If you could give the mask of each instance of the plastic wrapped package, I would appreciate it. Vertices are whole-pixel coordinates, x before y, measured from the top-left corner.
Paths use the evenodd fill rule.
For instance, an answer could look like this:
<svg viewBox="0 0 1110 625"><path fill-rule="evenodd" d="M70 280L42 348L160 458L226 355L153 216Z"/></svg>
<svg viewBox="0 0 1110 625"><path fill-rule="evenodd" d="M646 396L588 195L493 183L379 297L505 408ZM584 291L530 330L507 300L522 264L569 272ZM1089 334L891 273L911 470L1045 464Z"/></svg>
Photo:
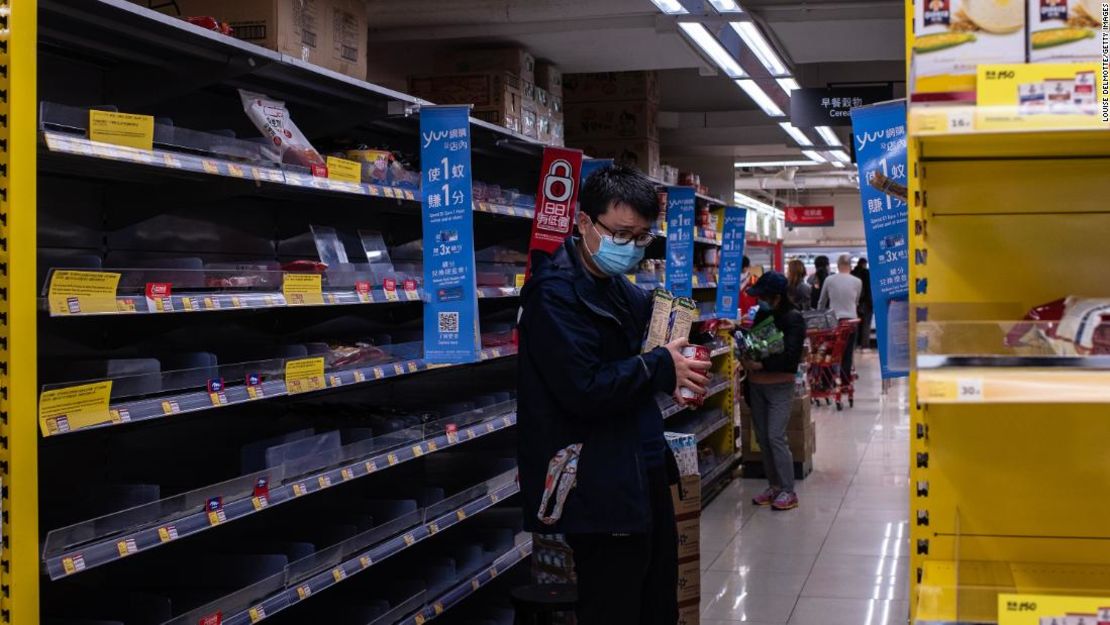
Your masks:
<svg viewBox="0 0 1110 625"><path fill-rule="evenodd" d="M240 90L241 101L248 117L256 127L273 145L281 156L281 163L309 168L315 176L327 176L327 170L325 161L295 124L284 102L270 99L263 95Z"/></svg>

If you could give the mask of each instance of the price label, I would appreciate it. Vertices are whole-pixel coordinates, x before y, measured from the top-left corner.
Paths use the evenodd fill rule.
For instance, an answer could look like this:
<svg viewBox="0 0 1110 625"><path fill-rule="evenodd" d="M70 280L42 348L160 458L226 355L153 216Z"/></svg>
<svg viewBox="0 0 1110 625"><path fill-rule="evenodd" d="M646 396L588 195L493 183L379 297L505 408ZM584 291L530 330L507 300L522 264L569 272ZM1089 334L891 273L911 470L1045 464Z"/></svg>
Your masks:
<svg viewBox="0 0 1110 625"><path fill-rule="evenodd" d="M430 452L434 452L438 450L438 447L435 441L428 441L427 444L427 450L430 454Z"/></svg>
<svg viewBox="0 0 1110 625"><path fill-rule="evenodd" d="M82 554L76 554L74 555L63 559L63 570L68 575L82 571L87 567Z"/></svg>
<svg viewBox="0 0 1110 625"><path fill-rule="evenodd" d="M362 182L362 164L358 162L332 156L326 158L328 170L328 178L332 180L357 184Z"/></svg>
<svg viewBox="0 0 1110 625"><path fill-rule="evenodd" d="M368 473L372 473L376 472L377 468L376 462L374 460L370 460L365 463L365 467Z"/></svg>
<svg viewBox="0 0 1110 625"><path fill-rule="evenodd" d="M949 132L958 133L970 132L974 130L974 107L959 107L949 110L947 117L947 128Z"/></svg>
<svg viewBox="0 0 1110 625"><path fill-rule="evenodd" d="M252 624L260 621L266 618L267 615L263 606L259 605L260 606L251 607L248 612L249 617Z"/></svg>
<svg viewBox="0 0 1110 625"><path fill-rule="evenodd" d="M302 483L295 483L292 488L294 495L298 497L302 496L307 494L307 490L306 486Z"/></svg>
<svg viewBox="0 0 1110 625"><path fill-rule="evenodd" d="M283 279L283 291L287 304L291 306L304 305L322 305L324 302L322 290L322 278L321 274L299 273L285 273Z"/></svg>
<svg viewBox="0 0 1110 625"><path fill-rule="evenodd" d="M410 373L416 373L419 368L417 363L413 361L409 361L407 364L407 368Z"/></svg>
<svg viewBox="0 0 1110 625"><path fill-rule="evenodd" d="M138 551L136 541L132 538L131 538L117 542L117 550L121 558L135 553Z"/></svg>
<svg viewBox="0 0 1110 625"><path fill-rule="evenodd" d="M421 613L417 613L414 619L415 625L424 625L426 621L426 617Z"/></svg>
<svg viewBox="0 0 1110 625"><path fill-rule="evenodd" d="M323 357L309 358L286 361L285 370L285 381L288 394L295 394L320 390L326 388L326 383L324 371L325 363Z"/></svg>
<svg viewBox="0 0 1110 625"><path fill-rule="evenodd" d="M394 373L397 375L403 375L404 373L404 369L400 363L394 363L393 366Z"/></svg>
<svg viewBox="0 0 1110 625"><path fill-rule="evenodd" d="M204 159L201 162L203 170L208 174L217 175L220 173L218 165L215 162Z"/></svg>
<svg viewBox="0 0 1110 625"><path fill-rule="evenodd" d="M412 447L412 452L415 457L420 457L425 453L421 445L417 445Z"/></svg>
<svg viewBox="0 0 1110 625"><path fill-rule="evenodd" d="M962 402L979 402L983 401L983 384L981 378L962 378L957 380L956 387L956 400Z"/></svg>
<svg viewBox="0 0 1110 625"><path fill-rule="evenodd" d="M1110 622L1110 597L1049 595L999 593L997 597L998 603L998 625L1100 625Z"/></svg>
<svg viewBox="0 0 1110 625"><path fill-rule="evenodd" d="M318 476L318 483L320 488L322 489L330 487L332 484L329 476L325 475Z"/></svg>
<svg viewBox="0 0 1110 625"><path fill-rule="evenodd" d="M344 481L348 481L354 479L354 475L353 471L349 468L345 468L341 470L341 475Z"/></svg>
<svg viewBox="0 0 1110 625"><path fill-rule="evenodd" d="M238 178L245 178L245 172L241 166L231 163L230 162L227 166L230 176Z"/></svg>
<svg viewBox="0 0 1110 625"><path fill-rule="evenodd" d="M118 312L116 296L121 274L114 272L106 272L60 270L52 272L47 296L49 309L52 316L106 313Z"/></svg>
<svg viewBox="0 0 1110 625"><path fill-rule="evenodd" d="M396 279L388 278L383 281L383 290L386 300L394 302L399 301L399 297L397 291Z"/></svg>
<svg viewBox="0 0 1110 625"><path fill-rule="evenodd" d="M367 303L371 303L374 301L372 289L370 282L366 281L359 281L355 283L355 290L360 302Z"/></svg>
<svg viewBox="0 0 1110 625"><path fill-rule="evenodd" d="M361 370L355 370L353 374L356 383L361 383L366 381L365 375L364 375Z"/></svg>
<svg viewBox="0 0 1110 625"><path fill-rule="evenodd" d="M393 466L398 464L398 458L395 454L391 453L387 455L387 459L389 466Z"/></svg>
<svg viewBox="0 0 1110 625"><path fill-rule="evenodd" d="M369 568L372 564L372 559L368 556L361 556L359 560L360 561L360 565L362 569Z"/></svg>
<svg viewBox="0 0 1110 625"><path fill-rule="evenodd" d="M335 582L339 582L346 578L346 574L345 570L341 567L338 567L332 570L332 575Z"/></svg>
<svg viewBox="0 0 1110 625"><path fill-rule="evenodd" d="M208 512L208 519L210 526L216 526L226 522L226 513L221 509L217 510Z"/></svg>
<svg viewBox="0 0 1110 625"><path fill-rule="evenodd" d="M39 397L39 419L41 432L44 437L68 432L95 425L112 422L112 416L109 408L112 380L98 382L45 391Z"/></svg>
<svg viewBox="0 0 1110 625"><path fill-rule="evenodd" d="M435 534L437 533L441 530L436 522L432 522L430 523L429 523L428 527L430 534Z"/></svg>
<svg viewBox="0 0 1110 625"><path fill-rule="evenodd" d="M443 614L444 610L442 603L437 601L433 605L433 610L437 616Z"/></svg>
<svg viewBox="0 0 1110 625"><path fill-rule="evenodd" d="M297 591L298 599L303 601L304 600L311 596L312 592L311 588L309 584L304 584L297 587Z"/></svg>
<svg viewBox="0 0 1110 625"><path fill-rule="evenodd" d="M178 533L175 526L169 525L158 529L159 540L163 543L178 539Z"/></svg>
<svg viewBox="0 0 1110 625"><path fill-rule="evenodd" d="M416 281L411 279L408 279L403 282L403 286L406 297L409 301L415 301L420 299Z"/></svg>
<svg viewBox="0 0 1110 625"><path fill-rule="evenodd" d="M149 151L153 149L154 123L154 116L95 110L89 110L89 137L92 141L135 148Z"/></svg>
<svg viewBox="0 0 1110 625"><path fill-rule="evenodd" d="M416 542L414 537L411 533L403 535L403 540L407 546L412 546Z"/></svg>

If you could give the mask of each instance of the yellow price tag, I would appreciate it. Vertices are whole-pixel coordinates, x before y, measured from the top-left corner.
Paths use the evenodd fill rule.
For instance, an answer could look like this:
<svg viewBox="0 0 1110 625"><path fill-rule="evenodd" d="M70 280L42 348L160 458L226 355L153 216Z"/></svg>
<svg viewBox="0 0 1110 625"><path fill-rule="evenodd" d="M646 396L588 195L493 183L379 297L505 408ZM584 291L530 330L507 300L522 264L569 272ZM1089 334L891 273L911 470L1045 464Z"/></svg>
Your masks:
<svg viewBox="0 0 1110 625"><path fill-rule="evenodd" d="M1110 598L1104 597L1022 594L999 593L997 597L998 603L998 625L1043 625L1053 623L1060 625L1070 625L1077 623L1093 625L1110 622Z"/></svg>
<svg viewBox="0 0 1110 625"><path fill-rule="evenodd" d="M134 553L137 552L137 546L134 539L128 539L117 542L117 549L120 557L125 557Z"/></svg>
<svg viewBox="0 0 1110 625"><path fill-rule="evenodd" d="M233 177L241 178L245 178L245 171L239 166L229 162L228 167L229 174Z"/></svg>
<svg viewBox="0 0 1110 625"><path fill-rule="evenodd" d="M362 182L362 164L358 162L332 156L326 158L328 170L328 178L332 180L357 184Z"/></svg>
<svg viewBox="0 0 1110 625"><path fill-rule="evenodd" d="M345 468L341 470L341 475L344 481L348 481L354 478L353 471L349 468Z"/></svg>
<svg viewBox="0 0 1110 625"><path fill-rule="evenodd" d="M158 532L160 542L164 543L176 539L178 536L175 526L168 526L164 527L159 527Z"/></svg>
<svg viewBox="0 0 1110 625"><path fill-rule="evenodd" d="M52 272L48 295L48 304L51 315L71 315L95 313L113 313L118 312L116 296L121 273L107 272L60 270Z"/></svg>
<svg viewBox="0 0 1110 625"><path fill-rule="evenodd" d="M295 394L320 390L326 388L326 383L324 371L325 363L323 357L309 358L286 361L285 370L285 381L288 394Z"/></svg>
<svg viewBox="0 0 1110 625"><path fill-rule="evenodd" d="M370 556L360 556L360 566L364 569L370 567L372 563Z"/></svg>
<svg viewBox="0 0 1110 625"><path fill-rule="evenodd" d="M303 483L294 484L292 488L295 496L299 497L304 495L307 493L307 489Z"/></svg>
<svg viewBox="0 0 1110 625"><path fill-rule="evenodd" d="M86 565L82 554L77 554L71 557L67 557L63 559L63 569L67 575L84 570Z"/></svg>
<svg viewBox="0 0 1110 625"><path fill-rule="evenodd" d="M465 520L467 517L467 515L465 511L461 509L460 509L456 511L456 515L458 520L461 521Z"/></svg>
<svg viewBox="0 0 1110 625"><path fill-rule="evenodd" d="M87 427L112 422L111 413L109 408L112 380L45 391L39 397L39 420L43 437L60 434Z"/></svg>
<svg viewBox="0 0 1110 625"><path fill-rule="evenodd" d="M318 477L318 483L321 489L327 488L331 486L330 478L326 475L322 475Z"/></svg>
<svg viewBox="0 0 1110 625"><path fill-rule="evenodd" d="M436 615L440 615L443 614L444 610L442 603L437 601L433 604L433 608Z"/></svg>
<svg viewBox="0 0 1110 625"><path fill-rule="evenodd" d="M302 601L309 597L312 593L310 585L306 584L298 587L297 590L298 599Z"/></svg>
<svg viewBox="0 0 1110 625"><path fill-rule="evenodd" d="M252 505L255 511L260 511L268 506L268 501L266 497L260 496L252 497Z"/></svg>
<svg viewBox="0 0 1110 625"><path fill-rule="evenodd" d="M387 457L387 459L389 466L393 466L397 464L398 463L398 459L396 455L391 453Z"/></svg>
<svg viewBox="0 0 1110 625"><path fill-rule="evenodd" d="M426 621L426 617L422 614L418 613L414 619L415 625L424 625Z"/></svg>
<svg viewBox="0 0 1110 625"><path fill-rule="evenodd" d="M285 273L283 279L283 291L287 304L291 306L302 305L320 305L324 303L322 288L322 278L321 274L301 273Z"/></svg>
<svg viewBox="0 0 1110 625"><path fill-rule="evenodd" d="M957 400L957 385L954 380L942 379L933 379L921 378L918 382L918 390L921 400L926 403L933 402L950 402Z"/></svg>
<svg viewBox="0 0 1110 625"><path fill-rule="evenodd" d="M264 608L260 605L250 608L248 612L251 623L256 623L266 618L266 614Z"/></svg>
<svg viewBox="0 0 1110 625"><path fill-rule="evenodd" d="M376 462L372 460L365 462L365 467L368 473L372 473L376 472L377 468Z"/></svg>
<svg viewBox="0 0 1110 625"><path fill-rule="evenodd" d="M402 537L404 541L407 546L411 546L416 543L414 536L411 534L406 534Z"/></svg>
<svg viewBox="0 0 1110 625"><path fill-rule="evenodd" d="M340 567L338 567L332 570L333 579L337 582L339 582L346 578L346 573L344 569Z"/></svg>
<svg viewBox="0 0 1110 625"><path fill-rule="evenodd" d="M514 283L516 288L519 289L523 287L525 283L525 274L515 274Z"/></svg>
<svg viewBox="0 0 1110 625"><path fill-rule="evenodd" d="M106 111L89 110L89 137L92 141L141 149L149 151L153 149L154 121L153 116Z"/></svg>
<svg viewBox="0 0 1110 625"><path fill-rule="evenodd" d="M420 445L417 445L412 447L412 451L415 457L419 457L423 455L424 454L424 450L423 449Z"/></svg>

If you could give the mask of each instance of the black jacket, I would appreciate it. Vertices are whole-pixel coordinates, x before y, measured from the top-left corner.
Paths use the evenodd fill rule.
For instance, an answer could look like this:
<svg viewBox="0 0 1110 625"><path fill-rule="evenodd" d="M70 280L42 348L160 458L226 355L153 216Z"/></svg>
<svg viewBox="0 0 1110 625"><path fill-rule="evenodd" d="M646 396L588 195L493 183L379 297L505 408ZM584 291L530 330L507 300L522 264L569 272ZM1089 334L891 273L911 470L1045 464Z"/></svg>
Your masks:
<svg viewBox="0 0 1110 625"><path fill-rule="evenodd" d="M669 458L663 434L663 422L654 393L672 393L676 383L673 363L668 351L661 347L640 356L640 347L651 309L651 295L622 277L596 281L582 268L573 238L552 255L537 253L532 256L532 275L522 291L522 307L519 327L518 386L518 463L526 530L550 533L636 533L649 531L650 505L643 442L645 435L657 438ZM561 520L553 526L541 523L537 518L550 459L566 446L583 444L577 470L577 486L569 493ZM625 310L604 290L617 288L618 300L629 304Z"/></svg>
<svg viewBox="0 0 1110 625"><path fill-rule="evenodd" d="M774 315L774 325L784 334L784 352L772 355L762 361L763 371L768 372L796 373L803 351L807 328L804 316L788 302L784 306L773 311L760 309L753 321L754 326L770 316Z"/></svg>

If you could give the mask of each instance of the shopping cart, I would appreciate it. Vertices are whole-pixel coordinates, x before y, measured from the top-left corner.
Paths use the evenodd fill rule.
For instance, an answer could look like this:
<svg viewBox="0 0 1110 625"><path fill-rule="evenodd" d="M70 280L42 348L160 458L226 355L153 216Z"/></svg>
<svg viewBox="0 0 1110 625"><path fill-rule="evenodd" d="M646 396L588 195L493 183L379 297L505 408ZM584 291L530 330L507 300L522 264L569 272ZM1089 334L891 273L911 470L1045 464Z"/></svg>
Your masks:
<svg viewBox="0 0 1110 625"><path fill-rule="evenodd" d="M835 327L825 329L811 328L807 331L810 347L807 363L806 375L812 401L818 405L823 398L828 406L834 399L838 411L843 409L842 399L846 394L850 408L854 404L854 376L852 372L841 372L841 364L846 350L853 349L859 319L841 320Z"/></svg>

